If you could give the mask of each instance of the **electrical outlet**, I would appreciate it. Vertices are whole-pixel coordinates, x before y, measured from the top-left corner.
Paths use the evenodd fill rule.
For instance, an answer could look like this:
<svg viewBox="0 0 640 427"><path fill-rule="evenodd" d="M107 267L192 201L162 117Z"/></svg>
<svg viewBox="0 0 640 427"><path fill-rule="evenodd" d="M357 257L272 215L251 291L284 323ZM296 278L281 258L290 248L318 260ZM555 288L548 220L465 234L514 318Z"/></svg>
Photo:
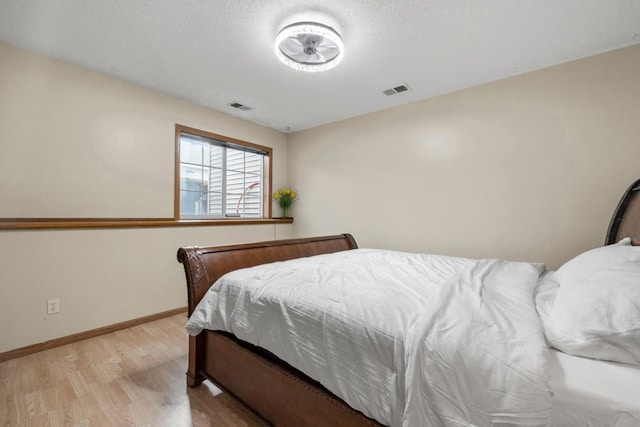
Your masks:
<svg viewBox="0 0 640 427"><path fill-rule="evenodd" d="M47 314L55 314L60 312L60 300L58 299L47 300Z"/></svg>

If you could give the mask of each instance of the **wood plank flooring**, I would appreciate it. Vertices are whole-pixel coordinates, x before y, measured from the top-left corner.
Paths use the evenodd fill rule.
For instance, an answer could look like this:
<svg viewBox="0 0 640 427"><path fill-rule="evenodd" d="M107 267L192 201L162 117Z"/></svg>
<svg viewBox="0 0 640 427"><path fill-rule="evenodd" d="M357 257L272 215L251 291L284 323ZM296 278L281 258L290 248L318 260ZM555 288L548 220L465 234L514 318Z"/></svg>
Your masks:
<svg viewBox="0 0 640 427"><path fill-rule="evenodd" d="M199 387L191 389L186 386L186 377L188 342L184 327L186 315L180 314L86 340L0 363L0 426L202 426L265 426L269 425L227 393L222 393L207 381Z"/></svg>

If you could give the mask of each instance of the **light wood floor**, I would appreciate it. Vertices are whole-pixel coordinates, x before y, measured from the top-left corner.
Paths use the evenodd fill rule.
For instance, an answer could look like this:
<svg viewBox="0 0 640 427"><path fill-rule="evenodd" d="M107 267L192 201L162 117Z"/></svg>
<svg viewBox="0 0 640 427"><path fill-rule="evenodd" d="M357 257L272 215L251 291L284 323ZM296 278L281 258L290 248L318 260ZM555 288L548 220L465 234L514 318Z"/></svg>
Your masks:
<svg viewBox="0 0 640 427"><path fill-rule="evenodd" d="M0 363L0 426L172 426L266 426L267 424L226 393L215 396L220 391L207 381L199 387L191 389L186 386L186 377L188 341L184 326L187 315L178 315L16 359Z"/></svg>

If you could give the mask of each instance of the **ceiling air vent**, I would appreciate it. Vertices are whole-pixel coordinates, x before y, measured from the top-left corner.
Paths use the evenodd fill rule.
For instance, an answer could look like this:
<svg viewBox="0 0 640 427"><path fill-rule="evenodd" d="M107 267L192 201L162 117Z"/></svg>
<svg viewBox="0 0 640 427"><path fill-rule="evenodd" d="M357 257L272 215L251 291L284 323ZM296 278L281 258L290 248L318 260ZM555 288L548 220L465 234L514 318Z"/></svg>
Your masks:
<svg viewBox="0 0 640 427"><path fill-rule="evenodd" d="M407 91L409 89L407 85L404 84L388 89L382 91L385 95L389 96Z"/></svg>
<svg viewBox="0 0 640 427"><path fill-rule="evenodd" d="M241 104L237 102L232 102L227 104L228 105L232 107L240 110L245 111L251 110L251 107Z"/></svg>

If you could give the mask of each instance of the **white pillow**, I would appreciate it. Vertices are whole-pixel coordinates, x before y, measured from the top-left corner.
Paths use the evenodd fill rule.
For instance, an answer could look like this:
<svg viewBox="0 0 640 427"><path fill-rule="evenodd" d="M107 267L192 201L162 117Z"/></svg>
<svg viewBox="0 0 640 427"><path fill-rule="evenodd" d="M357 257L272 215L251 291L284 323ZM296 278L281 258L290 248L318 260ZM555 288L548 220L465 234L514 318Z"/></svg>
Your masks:
<svg viewBox="0 0 640 427"><path fill-rule="evenodd" d="M562 285L568 284L584 280L589 278L603 269L616 265L631 261L640 261L640 247L631 246L631 238L625 238L616 244L596 248L583 253L568 261L557 270L555 274L555 279Z"/></svg>
<svg viewBox="0 0 640 427"><path fill-rule="evenodd" d="M551 345L566 353L597 359L617 361L625 363L640 364L640 247L631 246L631 239L625 238L616 244L597 248L578 255L558 269L554 276L560 285L550 316L544 324L546 335Z"/></svg>
<svg viewBox="0 0 640 427"><path fill-rule="evenodd" d="M561 283L553 309L545 330L548 339L552 346L566 353L596 359L640 365L640 261L619 264L603 269L584 281L569 283Z"/></svg>

